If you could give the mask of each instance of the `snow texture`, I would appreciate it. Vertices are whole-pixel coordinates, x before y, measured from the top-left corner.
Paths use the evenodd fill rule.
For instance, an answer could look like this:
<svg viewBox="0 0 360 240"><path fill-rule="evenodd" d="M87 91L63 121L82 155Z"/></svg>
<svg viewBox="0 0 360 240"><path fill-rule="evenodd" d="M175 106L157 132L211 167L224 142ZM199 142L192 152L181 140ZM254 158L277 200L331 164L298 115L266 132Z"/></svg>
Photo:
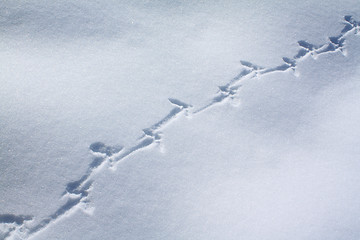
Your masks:
<svg viewBox="0 0 360 240"><path fill-rule="evenodd" d="M181 125L185 125L184 129L202 129L197 122L203 116L209 116L219 108L226 108L230 105L241 112L241 105L250 99L245 93L256 84L260 84L264 81L270 81L274 78L281 79L283 75L291 81L301 80L302 70L308 71L306 67L311 58L317 60L340 54L346 57L352 49L346 45L354 36L360 36L360 26L358 21L350 15L344 15L343 20L343 28L334 36L329 36L326 41L319 44L313 44L309 41L302 39L297 40L298 50L291 56L283 57L281 63L273 65L270 61L263 66L244 59L240 61L241 69L234 77L218 86L218 91L205 103L198 105L184 102L175 98L167 98L172 108L155 122L142 130L142 135L135 141L123 142L123 145L113 145L96 140L87 147L92 155L92 160L87 166L85 171L74 180L68 181L58 202L63 202L45 216L14 214L10 211L0 214L1 234L2 239L29 239L39 237L56 225L60 224L62 219L68 219L70 225L71 219L81 210L92 218L97 210L97 204L92 204L91 196L99 190L96 185L98 179L104 179L120 169L125 161L131 158L134 163L139 155L143 159L155 149L159 149L162 154L167 154L167 143L174 135L171 129L177 129ZM46 15L54 29L46 28L40 28L41 24L37 19L28 19L33 16L19 10L10 13L0 21L2 26L9 24L18 25L18 15L24 15L23 21L29 21L33 24L27 27L28 31L32 31L45 36L61 37L69 33L77 33L83 37L94 33L102 35L111 35L117 31L118 25L111 28L114 32L96 31L97 24L104 20L98 15L93 15L90 8L86 10L85 18L76 21L80 24L74 25L70 23L76 8L66 5L54 5L52 11L57 11L61 8L69 8L68 16L60 19L53 17L50 13L40 13ZM188 226L189 232L183 228L183 234L177 235L176 239L207 239L207 232L211 239L241 239L234 233L225 233L220 229L243 229L243 239L271 239L272 231L279 231L284 234L274 235L276 239L285 239L293 234L308 239L305 235L298 233L291 227L287 229L278 229L278 225L270 227L271 231L259 232L258 235L252 232L259 228L255 226L244 230L242 226L246 225L247 219L242 219L236 223L230 218L225 220L214 229L203 230L197 229L190 230L195 226ZM218 203L223 204L237 197L231 194L237 192L230 189L235 188L246 188L246 192L256 194L256 184L245 185L231 184L231 178L229 178L230 184L225 185L230 188L227 195ZM274 188L279 180L291 181L286 172L281 172L284 177L275 179L270 176L264 178L268 183L273 185L270 189ZM265 216L273 212L267 212L266 208L253 206L250 210L240 208L234 211L265 211L257 214ZM355 235L342 233L343 239L356 239ZM62 24L63 32L55 31L57 24ZM225 206L216 206L216 200L210 210L216 211L217 207L227 207ZM280 131L285 131L287 127L286 123L282 123ZM247 175L249 181L262 181L262 179L257 180ZM328 235L317 232L319 239ZM134 238L125 234L122 239L134 239ZM271 158L272 152L262 153ZM157 239L166 239L166 236L157 236ZM289 73L294 75L295 79L288 77ZM206 205L206 201L204 196L201 201ZM108 239L118 236L104 236ZM223 185L221 181L213 184ZM138 240L147 238L138 236ZM310 171L303 174L314 174ZM264 196L268 194L264 188ZM110 112L111 116L118 113ZM225 227L221 225L226 224L231 226ZM246 106L243 112L246 116ZM290 212L284 212L284 214L293 214ZM193 223L198 220L188 220ZM200 190L203 183L199 183ZM111 193L104 193L111 197ZM168 131L172 137L167 136ZM196 127L191 127L192 122ZM222 164L227 164L225 159ZM30 9L36 11L36 7ZM262 112L266 115L266 109ZM76 235L73 239L79 239ZM359 232L354 233L357 237ZM208 161L212 161L210 156ZM260 201L260 205L265 203ZM210 223L212 218L208 218ZM280 204L289 204L285 202ZM173 171L170 167L169 171Z"/></svg>

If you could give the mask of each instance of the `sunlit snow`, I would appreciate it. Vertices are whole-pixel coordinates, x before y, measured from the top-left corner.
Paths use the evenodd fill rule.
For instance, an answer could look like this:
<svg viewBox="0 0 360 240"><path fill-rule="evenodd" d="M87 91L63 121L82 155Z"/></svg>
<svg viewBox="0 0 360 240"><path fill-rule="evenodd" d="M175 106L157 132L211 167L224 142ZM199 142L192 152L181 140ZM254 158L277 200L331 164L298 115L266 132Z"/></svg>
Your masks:
<svg viewBox="0 0 360 240"><path fill-rule="evenodd" d="M356 0L333 1L115 1L73 1L7 0L0 4L0 239L8 240L31 239L204 239L284 240L293 239L355 240L360 238L360 93L360 5Z"/></svg>

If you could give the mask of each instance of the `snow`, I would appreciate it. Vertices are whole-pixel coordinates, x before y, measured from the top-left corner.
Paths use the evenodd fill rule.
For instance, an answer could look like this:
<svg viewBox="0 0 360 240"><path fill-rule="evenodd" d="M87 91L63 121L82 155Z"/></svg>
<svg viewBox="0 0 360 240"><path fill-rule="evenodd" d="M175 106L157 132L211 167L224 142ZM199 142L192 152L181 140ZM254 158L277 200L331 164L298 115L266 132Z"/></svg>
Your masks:
<svg viewBox="0 0 360 240"><path fill-rule="evenodd" d="M359 68L360 39L358 33L359 7L356 1L255 1L251 2L189 1L107 1L4 1L0 6L0 120L0 238L13 239L359 239L359 160L360 127Z"/></svg>

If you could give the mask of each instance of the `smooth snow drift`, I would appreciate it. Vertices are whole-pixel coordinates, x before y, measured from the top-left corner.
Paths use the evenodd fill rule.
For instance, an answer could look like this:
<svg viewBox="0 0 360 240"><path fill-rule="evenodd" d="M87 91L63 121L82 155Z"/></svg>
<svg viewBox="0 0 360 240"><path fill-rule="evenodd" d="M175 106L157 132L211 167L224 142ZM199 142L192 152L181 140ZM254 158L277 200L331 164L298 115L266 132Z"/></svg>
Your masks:
<svg viewBox="0 0 360 240"><path fill-rule="evenodd" d="M298 51L291 56L283 57L280 64L256 64L249 60L240 60L241 70L227 82L219 82L218 91L206 101L196 104L168 96L171 109L143 130L139 138L112 145L101 139L94 140L88 147L93 161L79 169L85 171L73 180L67 182L57 203L45 211L37 213L22 212L18 214L6 207L0 209L0 239L50 239L54 236L61 236L63 229L70 227L72 219L81 226L76 234L66 235L65 240L71 236L75 239L87 238L122 239L284 239L290 238L301 239L321 239L329 234L344 239L356 239L360 234L354 222L341 215L342 208L332 202L326 202L344 224L354 223L346 229L341 228L342 224L338 224L339 229L322 228L321 224L333 226L333 214L326 219L316 219L316 215L311 217L314 228L296 230L294 226L306 223L306 216L295 211L297 202L292 197L301 196L309 192L315 195L327 188L325 196L331 198L333 193L330 186L314 183L315 190L301 189L305 185L299 185L299 191L290 196L280 191L277 186L284 186L289 194L293 192L292 185L283 184L287 181L297 183L301 181L303 175L316 182L316 176L326 178L333 172L336 177L338 172L326 165L333 161L322 162L332 156L319 155L319 160L311 164L306 160L296 161L299 170L291 177L286 171L290 172L287 160L281 161L277 158L287 158L286 154L292 155L299 151L290 143L291 151L286 152L277 147L267 149L260 139L278 138L284 147L290 142L300 141L285 135L295 127L290 124L312 125L316 118L305 124L301 120L285 120L293 117L291 110L298 112L307 111L300 103L303 96L315 96L319 94L308 95L327 84L322 78L311 87L306 83L299 83L299 90L307 93L294 93L294 108L299 107L298 111L285 106L284 116L274 116L271 111L282 106L271 106L273 99L291 99L281 85L276 85L276 79L286 79L282 82L284 89L291 87L289 82L306 80L311 70L310 61L325 59L331 59L324 64L330 69L337 66L329 66L339 54L353 62L359 48L360 27L358 20L347 14L343 18L343 28L334 36L329 36L326 42L319 44L313 44L306 40L298 39ZM227 140L226 133L231 135L231 131L239 131L244 136L234 136L234 146L220 142L219 151L201 144L184 153L180 149L189 149L188 144L199 144L199 141L188 140L188 134L195 133L194 140L209 133L209 138L200 141ZM227 123L218 123L219 128L229 125L224 131L212 130L214 135L210 134L212 123L206 123L202 129L201 121L206 122L207 118L220 118L218 110L230 114L229 106L243 115L241 120L248 124L241 126L233 116ZM339 163L356 183L356 179L347 167L352 165L355 170L358 164L352 160L357 158L356 144L360 137L355 129L350 135L350 147L347 145L335 153L341 153L349 147L347 158L350 162ZM277 88L267 101L269 108L256 113L258 106L256 101L264 101L260 98L248 96L253 92L257 94L266 90L257 87L265 82L275 83L269 88ZM71 30L86 35L92 34L91 26L97 24L98 15L89 26L84 18L82 24ZM101 214L106 215L107 219L122 222L122 227L109 230L101 222ZM318 204L304 197L302 208L310 216ZM280 202L284 209L279 206L279 216L274 216L275 222L268 221L274 213L270 208ZM107 205L125 210L117 216L103 208ZM331 128L332 124L341 131L346 131L354 123L350 119L348 124L339 126L335 123L328 123ZM333 189L341 189L343 179L345 187L347 175L339 177ZM196 179L193 186L182 185L184 176ZM92 232L86 227L98 223L105 228L101 230ZM324 149L316 149L316 154L331 148L332 142L326 143L320 142ZM153 215L156 221L143 228L139 227ZM326 169L324 174L308 169L313 164L320 169ZM252 119L261 113L270 116L261 118L252 125ZM171 178L149 177L147 184L146 177L154 173ZM280 192L279 197L265 199L261 196L271 196L275 192ZM198 161L190 162L187 154L197 156ZM280 169L276 177L268 170L273 168ZM116 190L124 193L120 200L115 198ZM181 196L182 200L173 202L172 194ZM345 199L344 202L353 202L360 193L356 192L353 199ZM356 100L356 96L350 95L349 106ZM174 180L179 173L183 173L180 182ZM254 168L254 175L246 173L248 168ZM143 196L133 193L133 187L137 191L144 192ZM188 206L186 214L182 215L180 209ZM166 223L164 216L177 220ZM148 190L158 183L161 189ZM45 29L45 34L55 34L53 30ZM122 188L118 188L112 178L117 179ZM354 109L352 117L356 120L358 111ZM299 139L309 137L298 132ZM257 147L266 152L248 150ZM119 176L127 169L131 172L127 175ZM58 197L49 195L49 203ZM138 162L139 170L132 170L134 165ZM254 178L259 172L264 171L259 179ZM247 98L252 105L243 106ZM157 160L162 158L171 159L169 162ZM199 164L204 164L206 171L199 168ZM134 180L143 173L144 179ZM162 209L162 203L172 203ZM272 117L279 122L270 124ZM245 148L247 138L251 147ZM216 155L223 151L227 152L224 156ZM176 192L162 190L176 188ZM290 216L299 216L299 222ZM247 163L247 159L254 159L253 163ZM135 195L140 197L132 204ZM313 199L323 199L320 194ZM5 17L4 25L11 17ZM245 144L237 149L236 144ZM252 206L252 201L256 202L258 206ZM356 205L352 211L360 210ZM284 219L291 219L290 223L286 223ZM303 99L304 107L308 99ZM205 153L200 153L198 149L203 149ZM214 150L214 155L206 155ZM179 165L183 158L184 166ZM220 222L214 220L221 216ZM119 114L111 111L110 115ZM302 159L301 155L294 159ZM87 213L80 216L79 212ZM307 132L306 126L302 131ZM214 197L212 202L209 196Z"/></svg>

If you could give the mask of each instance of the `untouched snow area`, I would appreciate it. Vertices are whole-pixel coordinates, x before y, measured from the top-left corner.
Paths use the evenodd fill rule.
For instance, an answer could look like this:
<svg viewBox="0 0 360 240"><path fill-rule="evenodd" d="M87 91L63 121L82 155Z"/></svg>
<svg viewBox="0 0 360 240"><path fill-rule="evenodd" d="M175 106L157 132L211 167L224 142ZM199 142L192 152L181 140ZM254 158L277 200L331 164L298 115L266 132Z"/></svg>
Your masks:
<svg viewBox="0 0 360 240"><path fill-rule="evenodd" d="M17 1L3 0L0 6L0 239L12 240L27 239L236 239L255 240L259 239L354 240L360 238L360 7L358 0L300 1L80 1Z"/></svg>

